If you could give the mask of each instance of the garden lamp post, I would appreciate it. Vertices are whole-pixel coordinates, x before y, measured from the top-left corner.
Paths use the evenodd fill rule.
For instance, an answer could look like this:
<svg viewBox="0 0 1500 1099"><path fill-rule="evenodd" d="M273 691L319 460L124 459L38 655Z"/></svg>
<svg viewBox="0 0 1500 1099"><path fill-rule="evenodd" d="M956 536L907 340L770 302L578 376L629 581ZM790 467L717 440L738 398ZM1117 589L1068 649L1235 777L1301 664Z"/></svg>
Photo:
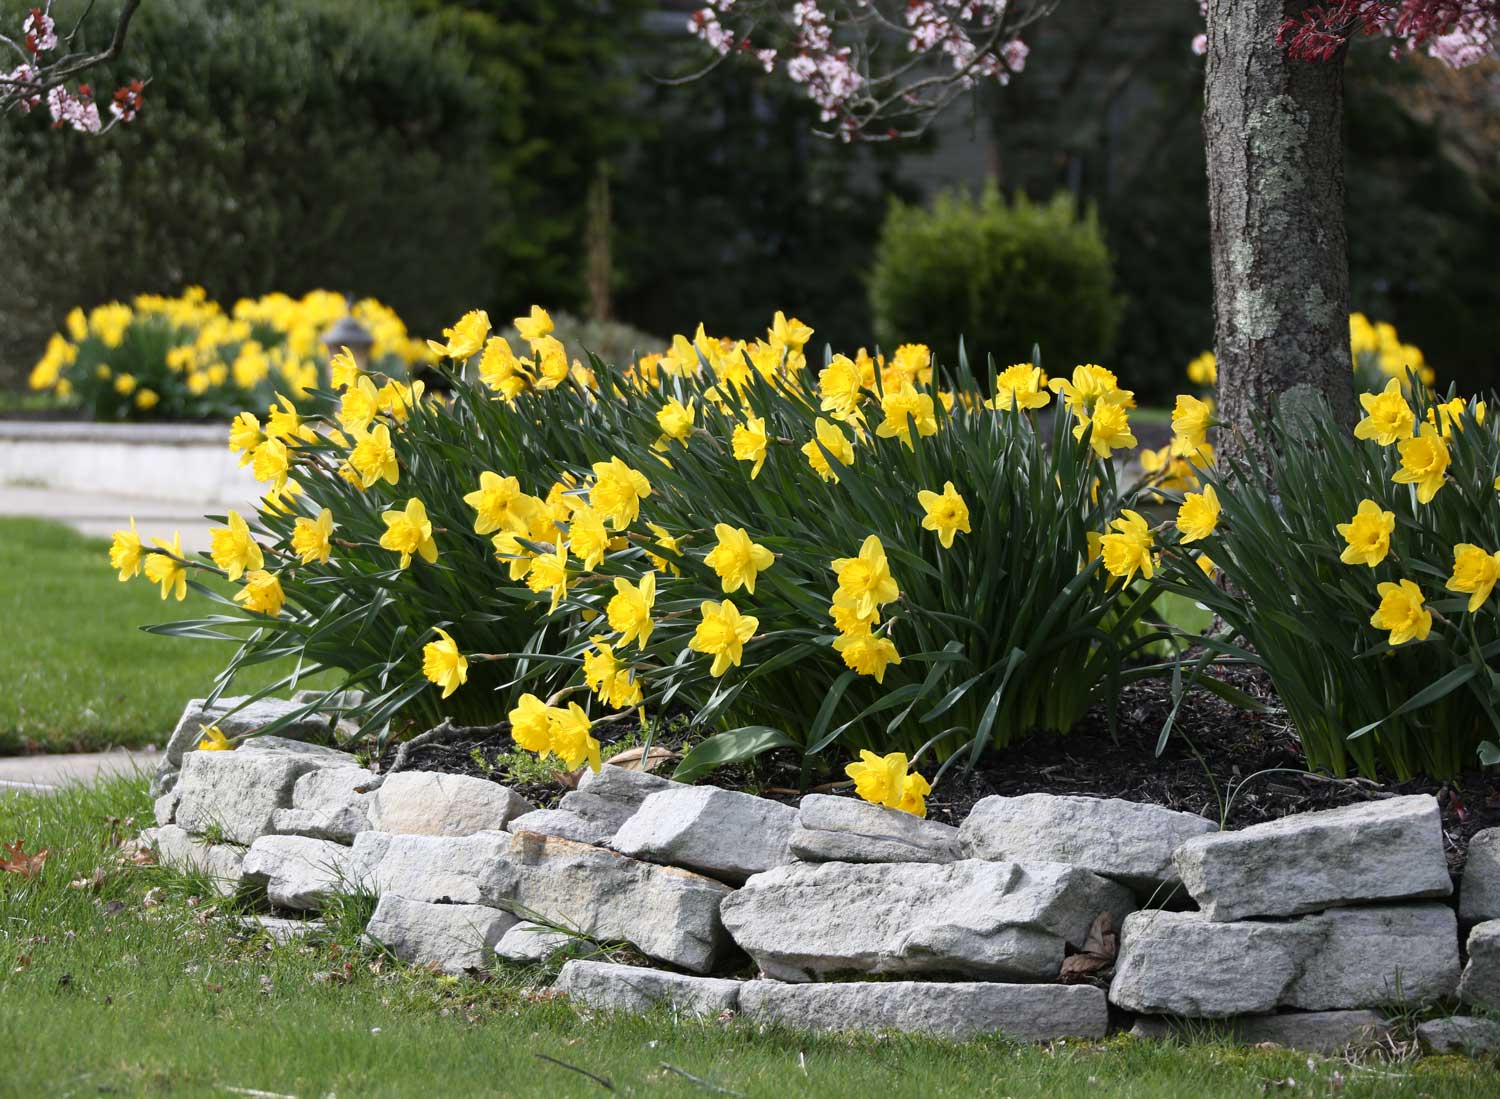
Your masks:
<svg viewBox="0 0 1500 1099"><path fill-rule="evenodd" d="M347 347L360 370L367 370L374 338L369 329L352 314L352 297L350 303L351 308L319 337L330 359L339 352L341 348Z"/></svg>

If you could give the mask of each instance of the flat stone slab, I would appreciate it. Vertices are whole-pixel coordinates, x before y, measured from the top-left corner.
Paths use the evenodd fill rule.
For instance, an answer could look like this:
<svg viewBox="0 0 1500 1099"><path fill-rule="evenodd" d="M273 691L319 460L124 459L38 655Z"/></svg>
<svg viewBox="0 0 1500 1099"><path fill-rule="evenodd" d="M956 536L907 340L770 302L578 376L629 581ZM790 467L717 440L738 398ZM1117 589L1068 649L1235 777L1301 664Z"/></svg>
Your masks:
<svg viewBox="0 0 1500 1099"><path fill-rule="evenodd" d="M518 916L538 918L595 940L625 940L650 957L699 973L708 972L731 949L719 915L720 903L732 891L721 882L674 867L660 866L626 857L608 850L553 837L524 832L511 835L506 864L511 876L508 895Z"/></svg>
<svg viewBox="0 0 1500 1099"><path fill-rule="evenodd" d="M175 781L185 756L193 751L201 738L203 726L217 725L230 740L253 734L277 721L307 709L304 704L269 698L255 701L233 713L249 696L219 698L212 706L203 699L195 699L188 702L164 749L153 784L153 794L164 793ZM334 724L327 715L312 713L297 718L276 732L280 738L297 741L316 740L329 736Z"/></svg>
<svg viewBox="0 0 1500 1099"><path fill-rule="evenodd" d="M241 932L249 935L264 934L275 943L282 944L321 935L327 928L321 920L311 920L253 914L240 919L234 924Z"/></svg>
<svg viewBox="0 0 1500 1099"><path fill-rule="evenodd" d="M797 811L781 803L752 795L708 786L683 786L650 794L615 835L611 845L623 855L685 868L737 885L751 875L793 861L788 842L797 823Z"/></svg>
<svg viewBox="0 0 1500 1099"><path fill-rule="evenodd" d="M791 985L773 981L748 981L739 988L739 1012L749 1020L814 1031L896 1031L925 1034L961 1040L996 1033L1021 1041L1047 1041L1071 1037L1102 1038L1108 1030L1108 1009L1104 990L1084 985L1040 985L1036 984L893 982L830 983Z"/></svg>
<svg viewBox="0 0 1500 1099"><path fill-rule="evenodd" d="M368 813L374 790L383 780L360 766L322 767L302 775L294 785L291 808L275 810L271 826L279 834L299 835L351 844L355 835L372 828Z"/></svg>
<svg viewBox="0 0 1500 1099"><path fill-rule="evenodd" d="M267 835L257 839L245 854L242 870L246 882L264 886L269 900L275 907L297 911L318 911L329 895L340 893L348 894L359 890L365 876L364 868L351 848L331 841L301 836Z"/></svg>
<svg viewBox="0 0 1500 1099"><path fill-rule="evenodd" d="M554 987L567 995L573 1002L593 1008L642 1014L663 1005L678 1013L711 1017L737 1008L743 982L673 973L641 967L575 959L564 963Z"/></svg>
<svg viewBox="0 0 1500 1099"><path fill-rule="evenodd" d="M1478 922L1500 919L1500 828L1489 828L1476 833L1470 841L1465 865L1460 885L1459 914L1461 921Z"/></svg>
<svg viewBox="0 0 1500 1099"><path fill-rule="evenodd" d="M616 827L580 816L574 813L559 808L555 809L540 809L522 814L507 823L506 830L512 832L529 832L596 846L607 846L615 835Z"/></svg>
<svg viewBox="0 0 1500 1099"><path fill-rule="evenodd" d="M423 966L433 966L445 972L457 974L486 968L492 960L494 948L501 936L517 922L511 914L483 905L459 904L438 904L408 899L395 894L383 894L366 928L366 935L404 961Z"/></svg>
<svg viewBox="0 0 1500 1099"><path fill-rule="evenodd" d="M1218 832L1189 839L1177 850L1175 862L1187 890L1212 921L1231 921L1254 917L1298 915L1344 905L1405 899L1446 897L1453 891L1443 849L1440 815L1436 799L1424 793L1291 816L1232 832Z"/></svg>
<svg viewBox="0 0 1500 1099"><path fill-rule="evenodd" d="M960 858L958 828L852 798L809 793L800 801L797 825L788 841L793 855L800 860L814 862L951 862Z"/></svg>
<svg viewBox="0 0 1500 1099"><path fill-rule="evenodd" d="M159 864L182 873L199 873L209 879L218 894L226 896L233 895L240 887L245 848L228 844L209 844L194 837L183 828L176 825L167 825L155 829L151 842Z"/></svg>
<svg viewBox="0 0 1500 1099"><path fill-rule="evenodd" d="M464 836L482 832L503 830L510 820L536 807L506 787L477 777L434 772L411 771L388 775L369 804L369 819L374 828L382 832L440 836Z"/></svg>
<svg viewBox="0 0 1500 1099"><path fill-rule="evenodd" d="M178 785L180 797L175 814L176 823L197 835L214 834L230 841L247 845L271 831L275 810L290 807L296 780L317 766L312 760L299 756L237 750L212 752L194 751L186 756Z"/></svg>
<svg viewBox="0 0 1500 1099"><path fill-rule="evenodd" d="M1467 942L1468 961L1463 971L1459 987L1459 995L1467 1004L1500 1012L1500 920L1491 920L1476 925L1470 932Z"/></svg>
<svg viewBox="0 0 1500 1099"><path fill-rule="evenodd" d="M1390 1032L1390 1024L1377 1012L1364 1010L1321 1012L1292 1012L1283 1014L1239 1016L1207 1024L1202 1020L1173 1017L1141 1016L1130 1032L1139 1037L1158 1039L1173 1037L1198 1040L1208 1025L1216 1033L1243 1045L1270 1043L1301 1051L1332 1054L1352 1045L1363 1045L1378 1041Z"/></svg>
<svg viewBox="0 0 1500 1099"><path fill-rule="evenodd" d="M1024 864L964 860L951 863L796 863L756 875L723 902L722 919L734 941L754 959L766 978L797 982L838 975L923 973L989 977L998 980L1056 980L1068 944L1080 947L1094 918L1107 911L1117 923L1136 906L1128 888L1083 870L1054 863Z"/></svg>
<svg viewBox="0 0 1500 1099"><path fill-rule="evenodd" d="M1204 913L1141 911L1125 919L1110 999L1116 1005L1135 1012L1205 1018L1271 1013L1282 1007L1318 1011L1378 1008L1403 1000L1410 1005L1428 1003L1453 994L1458 980L1457 924L1453 911L1443 904L1421 903L1354 909L1337 909L1288 921L1215 922Z"/></svg>
<svg viewBox="0 0 1500 1099"><path fill-rule="evenodd" d="M1418 1041L1432 1053L1461 1053L1471 1055L1500 1054L1500 1020L1470 1016L1456 1016L1424 1022L1418 1025L1416 1030Z"/></svg>
<svg viewBox="0 0 1500 1099"><path fill-rule="evenodd" d="M356 864L366 876L367 887L378 894L394 893L409 900L432 903L479 904L498 907L507 902L513 892L516 874L508 859L510 837L502 832L485 832L459 837L385 833L372 831L358 834L352 849Z"/></svg>
<svg viewBox="0 0 1500 1099"><path fill-rule="evenodd" d="M1180 880L1172 856L1180 845L1193 837L1216 831L1218 825L1198 815L1120 799L1036 793L1012 797L992 796L979 800L961 826L959 840L964 856L999 861L1056 862L1077 866L1128 885L1143 897L1166 892Z"/></svg>
<svg viewBox="0 0 1500 1099"><path fill-rule="evenodd" d="M526 963L542 961L578 941L571 935L524 920L515 924L506 932L495 946L495 954L509 961Z"/></svg>

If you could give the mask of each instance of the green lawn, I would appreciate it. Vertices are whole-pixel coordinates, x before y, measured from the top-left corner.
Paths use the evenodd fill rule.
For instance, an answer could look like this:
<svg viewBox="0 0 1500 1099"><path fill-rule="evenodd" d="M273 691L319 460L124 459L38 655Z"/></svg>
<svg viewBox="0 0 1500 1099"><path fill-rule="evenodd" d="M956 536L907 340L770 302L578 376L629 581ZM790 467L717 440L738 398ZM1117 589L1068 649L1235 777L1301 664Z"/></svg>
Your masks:
<svg viewBox="0 0 1500 1099"><path fill-rule="evenodd" d="M185 880L151 867L124 866L110 841L119 821L149 815L149 802L140 781L124 780L48 798L0 794L0 835L52 850L39 878L0 877L0 1097L283 1095L307 1099L394 1096L607 1096L605 1086L543 1057L553 1058L607 1080L615 1095L668 1096L1009 1096L1015 1099L1313 1096L1461 1099L1500 1094L1500 1070L1457 1058L1349 1063L1284 1052L1150 1043L1126 1038L1027 1048L990 1040L959 1045L894 1037L808 1037L736 1022L617 1017L581 1012L540 992L535 974L509 970L486 982L444 978L384 962L358 946L353 927L317 947L236 940Z"/></svg>
<svg viewBox="0 0 1500 1099"><path fill-rule="evenodd" d="M37 751L74 751L162 742L174 726L186 700L204 693L234 650L230 644L162 637L141 632L139 625L201 615L209 605L192 591L184 603L160 601L158 590L141 578L122 585L108 565L106 542L81 537L62 525L34 520L0 519L0 718L0 755ZM274 666L254 669L237 688L257 689L290 670Z"/></svg>

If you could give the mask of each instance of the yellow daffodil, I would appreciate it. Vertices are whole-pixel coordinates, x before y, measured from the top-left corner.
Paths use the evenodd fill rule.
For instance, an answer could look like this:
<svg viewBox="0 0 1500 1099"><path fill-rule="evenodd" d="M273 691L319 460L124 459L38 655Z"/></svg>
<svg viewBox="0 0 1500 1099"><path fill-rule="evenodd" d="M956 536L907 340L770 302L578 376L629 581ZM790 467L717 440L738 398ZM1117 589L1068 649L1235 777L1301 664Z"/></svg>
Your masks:
<svg viewBox="0 0 1500 1099"><path fill-rule="evenodd" d="M856 415L862 396L862 373L859 367L846 356L840 354L832 356L828 365L818 374L818 390L821 410L829 413L838 419L846 420Z"/></svg>
<svg viewBox="0 0 1500 1099"><path fill-rule="evenodd" d="M1201 493L1188 493L1184 498L1174 524L1181 535L1181 542L1185 544L1201 540L1213 534L1219 521L1221 506L1213 486L1208 484Z"/></svg>
<svg viewBox="0 0 1500 1099"><path fill-rule="evenodd" d="M1043 371L1032 363L1023 363L1009 366L997 375L994 386L994 396L984 403L986 407L997 410L1009 410L1014 407L1023 410L1034 410L1045 406L1051 401L1051 392L1047 389L1048 381Z"/></svg>
<svg viewBox="0 0 1500 1099"><path fill-rule="evenodd" d="M895 752L882 757L868 750L860 750L860 760L846 766L845 772L855 783L856 793L867 802L925 817L926 813L925 798L932 788L921 775L909 771L909 763L905 753Z"/></svg>
<svg viewBox="0 0 1500 1099"><path fill-rule="evenodd" d="M925 490L917 492L918 501L925 513L921 526L925 529L936 532L943 548L951 548L956 532L971 533L968 506L951 481L946 481L942 493Z"/></svg>
<svg viewBox="0 0 1500 1099"><path fill-rule="evenodd" d="M644 650L655 627L652 615L656 593L656 572L646 572L637 586L624 578L614 578L613 585L616 593L607 604L606 615L609 626L620 634L618 645L623 649L634 640Z"/></svg>
<svg viewBox="0 0 1500 1099"><path fill-rule="evenodd" d="M877 535L871 534L863 542L857 557L836 559L831 563L838 580L838 597L835 601L849 603L861 615L867 615L877 607L895 600L900 594L898 585L890 571L884 547Z"/></svg>
<svg viewBox="0 0 1500 1099"><path fill-rule="evenodd" d="M1117 404L1126 409L1135 408L1134 392L1119 388L1117 376L1111 371L1096 364L1082 364L1074 368L1071 379L1055 378L1047 382L1049 390L1062 395L1071 410L1076 414L1091 414L1100 401Z"/></svg>
<svg viewBox="0 0 1500 1099"><path fill-rule="evenodd" d="M1199 386L1214 386L1217 382L1217 363L1215 353L1211 351L1205 351L1188 363L1187 370L1187 375L1190 381Z"/></svg>
<svg viewBox="0 0 1500 1099"><path fill-rule="evenodd" d="M355 357L347 346L342 346L337 354L331 358L329 364L331 385L336 390L346 388L355 384L362 373Z"/></svg>
<svg viewBox="0 0 1500 1099"><path fill-rule="evenodd" d="M1380 394L1360 393L1359 399L1365 415L1354 428L1355 438L1376 441L1381 447L1412 437L1415 417L1403 394L1400 380L1392 378Z"/></svg>
<svg viewBox="0 0 1500 1099"><path fill-rule="evenodd" d="M326 565L331 555L331 535L334 528L331 509L323 507L316 519L300 517L295 521L291 537L291 547L304 565L316 562Z"/></svg>
<svg viewBox="0 0 1500 1099"><path fill-rule="evenodd" d="M852 602L840 602L836 599L829 608L829 613L837 630L845 634L867 631L879 624L881 616L875 607L871 606L866 613Z"/></svg>
<svg viewBox="0 0 1500 1099"><path fill-rule="evenodd" d="M361 376L354 381L342 395L336 418L343 429L351 434L358 435L366 430L378 414L380 406L379 392L369 377Z"/></svg>
<svg viewBox="0 0 1500 1099"><path fill-rule="evenodd" d="M474 530L475 534L486 535L501 530L523 533L529 529L529 516L532 498L522 492L517 478L510 476L503 477L493 472L485 471L480 474L480 488L465 495L462 500L476 511Z"/></svg>
<svg viewBox="0 0 1500 1099"><path fill-rule="evenodd" d="M1196 450L1206 444L1208 431L1214 422L1214 407L1210 403L1190 395L1177 395L1171 422L1174 433L1190 450Z"/></svg>
<svg viewBox="0 0 1500 1099"><path fill-rule="evenodd" d="M613 457L607 462L597 462L592 465L595 482L589 493L589 503L607 518L615 530L623 530L636 520L639 514L639 502L652 494L652 488L646 476L628 465L619 457Z"/></svg>
<svg viewBox="0 0 1500 1099"><path fill-rule="evenodd" d="M514 318L513 324L521 338L529 342L539 340L551 334L554 330L553 322L548 312L540 306L533 304L528 315Z"/></svg>
<svg viewBox="0 0 1500 1099"><path fill-rule="evenodd" d="M1128 583L1138 571L1148 580L1153 574L1153 555L1154 538L1144 518L1137 512L1127 509L1108 525L1112 528L1100 538L1100 546L1104 567L1114 578Z"/></svg>
<svg viewBox="0 0 1500 1099"><path fill-rule="evenodd" d="M766 459L768 444L766 425L762 418L750 416L744 424L738 425L733 430L731 443L733 456L736 460L753 463L750 476L753 481L761 470Z"/></svg>
<svg viewBox="0 0 1500 1099"><path fill-rule="evenodd" d="M730 594L743 586L749 593L754 594L757 574L771 567L775 556L769 549L752 541L745 529L731 527L727 524L717 523L714 529L718 542L715 548L705 556L705 563L714 569L721 581L723 591Z"/></svg>
<svg viewBox="0 0 1500 1099"><path fill-rule="evenodd" d="M621 664L616 657L612 646L601 635L589 638L595 647L592 651L585 651L582 658L584 682L602 702L617 709L627 708L639 704L642 698L641 688L630 668Z"/></svg>
<svg viewBox="0 0 1500 1099"><path fill-rule="evenodd" d="M441 698L446 699L467 681L468 662L451 635L441 628L433 627L439 639L425 644L423 650L423 674L431 682L443 688Z"/></svg>
<svg viewBox="0 0 1500 1099"><path fill-rule="evenodd" d="M265 432L267 437L281 439L293 439L301 437L303 430L302 420L293 402L283 394L276 394L277 401L269 406Z"/></svg>
<svg viewBox="0 0 1500 1099"><path fill-rule="evenodd" d="M511 735L516 744L523 749L544 755L551 751L551 727L554 710L533 694L525 693L520 697L518 706L509 711L508 718L511 724Z"/></svg>
<svg viewBox="0 0 1500 1099"><path fill-rule="evenodd" d="M1354 565L1362 564L1372 568L1383 562L1389 553L1390 537L1397 523L1394 513L1383 509L1374 500L1364 499L1359 504L1356 513L1348 523L1336 524L1336 530L1347 543L1339 558L1344 563Z"/></svg>
<svg viewBox="0 0 1500 1099"><path fill-rule="evenodd" d="M592 507L586 505L578 508L573 512L568 529L568 543L570 551L580 560L585 570L592 570L602 562L611 540L602 515Z"/></svg>
<svg viewBox="0 0 1500 1099"><path fill-rule="evenodd" d="M1396 647L1413 639L1426 640L1431 628L1432 615L1424 606L1423 596L1419 587L1411 581L1402 579L1399 583L1382 582L1376 588L1382 600L1369 622L1375 628L1390 631L1389 644Z"/></svg>
<svg viewBox="0 0 1500 1099"><path fill-rule="evenodd" d="M186 598L186 567L181 563L182 551L179 532L174 531L171 543L158 539L153 539L153 544L165 553L150 552L145 559L143 567L146 579L161 586L161 597L164 601L171 593L179 603Z"/></svg>
<svg viewBox="0 0 1500 1099"><path fill-rule="evenodd" d="M409 385L394 379L390 379L376 391L379 410L387 414L399 424L405 424L412 410L420 400L425 390L425 383L419 380Z"/></svg>
<svg viewBox="0 0 1500 1099"><path fill-rule="evenodd" d="M243 467L252 461L253 452L265 439L258 420L251 412L246 411L238 414L231 423L228 444L230 450L241 454L239 465Z"/></svg>
<svg viewBox="0 0 1500 1099"><path fill-rule="evenodd" d="M795 318L788 319L781 310L777 310L774 315L773 324L769 331L770 341L775 346L789 348L794 351L801 351L815 330Z"/></svg>
<svg viewBox="0 0 1500 1099"><path fill-rule="evenodd" d="M1446 472L1451 459L1447 443L1433 425L1423 423L1419 435L1401 440L1397 445L1400 456L1400 467L1393 477L1393 482L1415 484L1418 501L1428 504L1445 483Z"/></svg>
<svg viewBox="0 0 1500 1099"><path fill-rule="evenodd" d="M577 703L570 703L566 710L556 709L549 715L551 751L570 769L577 768L587 761L592 771L597 773L601 767L601 746L598 740L591 735L591 722L587 715Z"/></svg>
<svg viewBox="0 0 1500 1099"><path fill-rule="evenodd" d="M547 552L533 555L527 566L526 581L528 588L534 593L550 592L551 598L549 613L554 612L567 591L569 551L565 542L559 539L554 548Z"/></svg>
<svg viewBox="0 0 1500 1099"><path fill-rule="evenodd" d="M881 399L883 418L875 433L882 438L898 438L909 448L914 448L911 430L913 424L919 436L928 437L936 434L938 430L933 400L929 394L919 392L908 382L898 389L885 391Z"/></svg>
<svg viewBox="0 0 1500 1099"><path fill-rule="evenodd" d="M136 408L143 411L148 411L156 406L160 401L160 396L155 390L148 388L142 388L135 393L133 402Z"/></svg>
<svg viewBox="0 0 1500 1099"><path fill-rule="evenodd" d="M129 530L118 530L113 533L109 556L110 566L118 571L118 579L122 582L128 581L141 573L143 545L137 531L135 520L132 515Z"/></svg>
<svg viewBox="0 0 1500 1099"><path fill-rule="evenodd" d="M291 458L289 450L280 440L266 439L253 452L251 468L256 481L271 483L273 491L279 491L285 484L289 473Z"/></svg>
<svg viewBox="0 0 1500 1099"><path fill-rule="evenodd" d="M400 554L400 568L408 568L414 555L420 555L428 564L437 561L438 551L433 536L433 528L424 504L419 498L411 497L402 511L391 510L381 513L387 528L379 540L380 547Z"/></svg>
<svg viewBox="0 0 1500 1099"><path fill-rule="evenodd" d="M482 310L474 310L464 314L454 326L443 330L444 342L428 340L428 346L436 353L457 361L463 361L480 351L491 326L487 313Z"/></svg>
<svg viewBox="0 0 1500 1099"><path fill-rule="evenodd" d="M487 341L478 369L480 381L507 401L512 400L530 386L530 378L523 364L515 355L506 339L496 336Z"/></svg>
<svg viewBox="0 0 1500 1099"><path fill-rule="evenodd" d="M208 725L200 725L200 739L196 745L196 749L202 751L227 751L234 750L235 745L216 723Z"/></svg>
<svg viewBox="0 0 1500 1099"><path fill-rule="evenodd" d="M249 611L274 617L279 614L284 605L285 597L278 576L263 569L256 569L245 574L245 583L234 596L234 600L240 603Z"/></svg>
<svg viewBox="0 0 1500 1099"><path fill-rule="evenodd" d="M852 444L839 428L821 416L815 420L815 439L804 444L800 449L807 458L810 466L821 479L834 483L839 482L839 475L828 460L828 454L843 466L853 465L854 455Z"/></svg>
<svg viewBox="0 0 1500 1099"><path fill-rule="evenodd" d="M1113 450L1134 447L1138 441L1131 431L1127 411L1124 406L1107 400L1100 400L1093 405L1092 415L1080 412L1073 430L1074 438L1081 440L1086 432L1093 428L1089 436L1091 448L1098 457L1108 459Z"/></svg>
<svg viewBox="0 0 1500 1099"><path fill-rule="evenodd" d="M532 342L534 383L537 391L549 391L566 381L570 375L570 367L565 348L561 342L551 336L544 336Z"/></svg>
<svg viewBox="0 0 1500 1099"><path fill-rule="evenodd" d="M215 564L226 572L227 579L237 582L245 571L263 568L263 552L252 536L244 519L237 511L229 510L227 517L227 527L214 529L210 533L210 554Z"/></svg>
<svg viewBox="0 0 1500 1099"><path fill-rule="evenodd" d="M663 433L663 439L671 439L686 445L690 438L694 429L696 410L694 401L690 400L685 406L674 396L656 413L656 420Z"/></svg>
<svg viewBox="0 0 1500 1099"><path fill-rule="evenodd" d="M369 488L381 479L393 485L399 481L399 465L388 428L382 423L365 432L356 432L354 445L350 452L348 462L357 474L362 487Z"/></svg>
<svg viewBox="0 0 1500 1099"><path fill-rule="evenodd" d="M677 557L681 556L679 540L658 524L648 521L646 525L652 535L655 545ZM674 563L661 555L647 550L647 556L657 570L680 576L680 568Z"/></svg>
<svg viewBox="0 0 1500 1099"><path fill-rule="evenodd" d="M833 648L841 655L846 666L860 674L873 676L878 683L882 683L887 665L901 663L900 657L894 644L888 637L875 635L867 628L844 633L833 641Z"/></svg>
<svg viewBox="0 0 1500 1099"><path fill-rule="evenodd" d="M1462 543L1454 547L1454 561L1452 575L1445 585L1447 590L1471 595L1466 609L1472 614L1487 600L1500 576L1500 553L1491 553L1474 544Z"/></svg>
<svg viewBox="0 0 1500 1099"><path fill-rule="evenodd" d="M731 600L726 599L722 602L704 601L700 607L701 619L689 644L690 650L714 656L710 673L717 678L731 667L741 664L743 645L753 637L759 626L759 620L752 616L741 614Z"/></svg>

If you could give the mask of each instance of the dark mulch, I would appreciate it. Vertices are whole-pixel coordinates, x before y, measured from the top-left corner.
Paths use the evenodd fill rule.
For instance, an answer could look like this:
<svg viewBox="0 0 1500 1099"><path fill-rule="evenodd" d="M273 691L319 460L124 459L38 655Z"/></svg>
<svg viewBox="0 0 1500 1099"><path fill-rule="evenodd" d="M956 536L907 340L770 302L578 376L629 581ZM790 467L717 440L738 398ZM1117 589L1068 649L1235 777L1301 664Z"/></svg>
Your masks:
<svg viewBox="0 0 1500 1099"><path fill-rule="evenodd" d="M1080 726L1067 736L1037 735L986 756L972 773L953 766L928 800L929 817L957 825L981 797L1041 792L1109 797L1157 804L1219 820L1228 801L1227 824L1233 829L1290 815L1405 794L1430 793L1440 802L1450 868L1461 869L1470 837L1481 828L1500 826L1500 776L1473 771L1445 784L1421 777L1400 783L1377 783L1362 779L1337 779L1307 773L1295 732L1278 711L1268 682L1241 670L1233 676L1236 685L1274 708L1268 714L1250 714L1203 690L1192 691L1184 701L1164 751L1156 756L1158 736L1172 705L1169 683L1158 679L1125 687L1118 705L1116 733L1111 737L1106 707L1094 706ZM479 763L513 750L507 733L423 746L411 752L406 767L470 774L509 784L539 806L553 806L568 787L561 783L518 782L504 771ZM720 786L752 789L766 796L795 803L802 773L796 755L782 750L759 759L754 766L721 767L709 780ZM704 735L677 720L655 742L675 750ZM834 793L849 793L840 773L814 776L811 787ZM623 721L606 734L615 739L634 736L634 725Z"/></svg>

